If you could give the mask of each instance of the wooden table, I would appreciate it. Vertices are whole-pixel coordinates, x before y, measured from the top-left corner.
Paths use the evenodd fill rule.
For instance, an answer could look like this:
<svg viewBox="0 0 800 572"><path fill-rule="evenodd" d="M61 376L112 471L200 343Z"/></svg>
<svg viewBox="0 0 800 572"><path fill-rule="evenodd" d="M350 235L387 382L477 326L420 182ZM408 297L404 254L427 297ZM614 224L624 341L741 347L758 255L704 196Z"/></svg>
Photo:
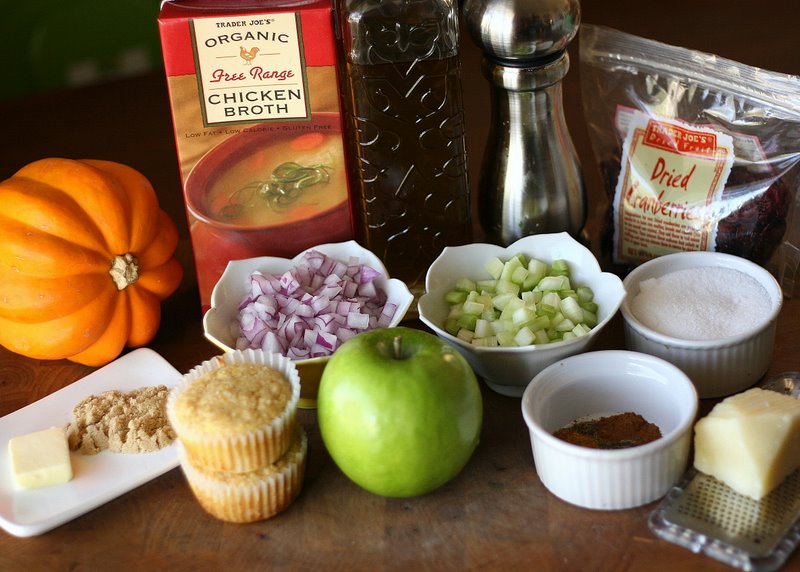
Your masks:
<svg viewBox="0 0 800 572"><path fill-rule="evenodd" d="M416 570L427 569L690 570L727 571L728 566L655 538L646 522L656 503L625 511L597 512L570 506L547 492L536 476L518 399L503 397L484 388L485 421L481 442L466 470L448 485L425 497L403 500L383 499L359 489L339 472L321 444L314 410L300 414L311 439L304 491L287 512L267 521L246 525L225 524L205 514L190 492L178 468L42 536L20 539L0 531L0 570L141 570L252 569ZM178 292L165 302L162 327L150 347L183 372L217 352L204 338L184 213L164 77L154 75L80 90L0 103L0 178L4 179L27 162L47 156L90 157L122 161L144 172L157 188L163 205L181 229L178 255L188 272ZM653 3L617 0L583 3L583 21L607 25L670 43L683 45L777 71L800 74L798 23L800 7L795 0L732 2L679 0ZM0 415L6 415L87 375L92 369L65 361L45 362L25 358L0 348ZM462 45L473 188L488 126L488 88L480 73L479 54L465 34ZM565 107L572 134L583 163L590 194L590 232L597 232L596 217L605 204L582 117L575 41L572 70L565 81ZM768 376L800 367L800 300L787 300L778 322L778 339ZM618 317L603 334L594 349L622 348L622 325ZM800 569L800 554L794 554L784 569ZM712 403L702 402L704 412Z"/></svg>

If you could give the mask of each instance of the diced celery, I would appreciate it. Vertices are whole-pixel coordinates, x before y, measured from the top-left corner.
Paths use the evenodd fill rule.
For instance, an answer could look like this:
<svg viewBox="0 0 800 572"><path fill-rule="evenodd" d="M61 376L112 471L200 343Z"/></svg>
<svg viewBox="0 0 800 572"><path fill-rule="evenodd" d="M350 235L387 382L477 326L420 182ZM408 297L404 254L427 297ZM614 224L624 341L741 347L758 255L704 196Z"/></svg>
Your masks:
<svg viewBox="0 0 800 572"><path fill-rule="evenodd" d="M594 295L592 289L588 287L584 286L579 286L576 290L577 295L580 302L592 302Z"/></svg>
<svg viewBox="0 0 800 572"><path fill-rule="evenodd" d="M475 281L465 277L463 277L456 281L455 289L463 291L468 292L472 291L476 289L476 285Z"/></svg>
<svg viewBox="0 0 800 572"><path fill-rule="evenodd" d="M571 331L575 327L575 323L571 320L565 317L561 322L555 324L554 329L558 332L562 332Z"/></svg>
<svg viewBox="0 0 800 572"><path fill-rule="evenodd" d="M535 337L534 342L536 344L546 344L550 342L547 332L543 329L539 329L534 334Z"/></svg>
<svg viewBox="0 0 800 572"><path fill-rule="evenodd" d="M451 307L448 316L449 317L459 317L464 314L463 309L463 304L456 304L452 306Z"/></svg>
<svg viewBox="0 0 800 572"><path fill-rule="evenodd" d="M546 262L533 258L528 261L529 280L533 282L532 288L548 273L548 267Z"/></svg>
<svg viewBox="0 0 800 572"><path fill-rule="evenodd" d="M515 341L516 345L521 346L526 346L532 344L534 337L533 332L525 326L519 330L515 336Z"/></svg>
<svg viewBox="0 0 800 572"><path fill-rule="evenodd" d="M546 276L540 281L536 287L538 290L549 291L557 291L561 290L565 288L565 283L562 276ZM568 288L568 283L566 285Z"/></svg>
<svg viewBox="0 0 800 572"><path fill-rule="evenodd" d="M583 317L581 321L583 323L590 328L595 327L598 322L597 314L589 311L585 309L582 309L582 313Z"/></svg>
<svg viewBox="0 0 800 572"><path fill-rule="evenodd" d="M516 346L515 335L513 332L505 331L501 331L496 334L496 338L498 342L498 345L505 347L511 347Z"/></svg>
<svg viewBox="0 0 800 572"><path fill-rule="evenodd" d="M588 335L590 331L590 328L583 324L577 324L573 330L572 331L577 337Z"/></svg>
<svg viewBox="0 0 800 572"><path fill-rule="evenodd" d="M474 333L475 337L480 338L484 338L490 335L492 335L492 331L488 321L484 319L477 319L475 325Z"/></svg>
<svg viewBox="0 0 800 572"><path fill-rule="evenodd" d="M454 290L449 292L445 295L445 299L448 303L453 304L458 304L462 303L466 300L467 296L467 292L460 290Z"/></svg>
<svg viewBox="0 0 800 572"><path fill-rule="evenodd" d="M538 316L548 317L548 318L553 316L557 313L558 309L542 301L541 303L537 304L536 308L536 312Z"/></svg>
<svg viewBox="0 0 800 572"><path fill-rule="evenodd" d="M488 337L481 338L475 337L471 342L473 346L488 347L496 347L498 344L497 340L493 335Z"/></svg>
<svg viewBox="0 0 800 572"><path fill-rule="evenodd" d="M516 297L512 297L507 303L501 312L500 319L505 319L510 320L513 313L515 311L519 308L525 305L524 301Z"/></svg>
<svg viewBox="0 0 800 572"><path fill-rule="evenodd" d="M476 297L474 301L482 304L485 306L491 307L493 305L492 300L492 296L488 294L481 294Z"/></svg>
<svg viewBox="0 0 800 572"><path fill-rule="evenodd" d="M538 330L547 328L550 324L550 319L546 316L538 316L530 321L527 325L533 332Z"/></svg>
<svg viewBox="0 0 800 572"><path fill-rule="evenodd" d="M520 291L520 286L508 280L501 279L497 281L496 290L497 294L511 293L517 296Z"/></svg>
<svg viewBox="0 0 800 572"><path fill-rule="evenodd" d="M521 291L533 291L538 283L538 281L535 276L531 275L530 271L521 285Z"/></svg>
<svg viewBox="0 0 800 572"><path fill-rule="evenodd" d="M449 334L456 336L460 328L458 323L458 319L454 317L447 317L444 323L444 328Z"/></svg>
<svg viewBox="0 0 800 572"><path fill-rule="evenodd" d="M512 282L518 285L522 285L527 277L528 271L524 266L520 266L514 270L510 278L511 282Z"/></svg>
<svg viewBox="0 0 800 572"><path fill-rule="evenodd" d="M516 296L512 293L496 294L492 299L492 304L495 308L499 310L503 310L511 299L516 299Z"/></svg>
<svg viewBox="0 0 800 572"><path fill-rule="evenodd" d="M484 267L489 274L495 280L499 278L503 270L504 264L499 258L493 257L488 261Z"/></svg>
<svg viewBox="0 0 800 572"><path fill-rule="evenodd" d="M474 334L472 330L467 328L463 328L458 331L456 336L460 339L469 343L471 343L472 339L474 338Z"/></svg>
<svg viewBox="0 0 800 572"><path fill-rule="evenodd" d="M514 311L512 317L512 321L515 325L520 326L527 324L531 321L536 317L535 312L529 308L524 306Z"/></svg>
<svg viewBox="0 0 800 572"><path fill-rule="evenodd" d="M464 314L458 318L458 323L461 328L470 330L474 332L475 324L478 318L477 315L471 314Z"/></svg>
<svg viewBox="0 0 800 572"><path fill-rule="evenodd" d="M553 327L557 324L562 322L565 318L565 317L562 312L558 311L549 319L550 321L550 326Z"/></svg>
<svg viewBox="0 0 800 572"><path fill-rule="evenodd" d="M543 344L586 335L598 322L598 306L591 288L584 286L573 287L569 278L570 268L566 260L558 259L550 265L539 259L517 253L505 261L497 257L491 259L483 266L491 278L473 280L465 277L458 280L453 290L444 294L444 301L449 304L449 313L444 325L445 330L474 345L486 347Z"/></svg>
<svg viewBox="0 0 800 572"><path fill-rule="evenodd" d="M572 321L574 323L578 323L584 320L584 311L580 306L576 299L571 297L568 297L561 300L561 304L560 308L565 317Z"/></svg>
<svg viewBox="0 0 800 572"><path fill-rule="evenodd" d="M510 281L513 274L515 270L521 266L521 262L518 257L513 257L508 260L505 263L501 274L499 280L503 280Z"/></svg>
<svg viewBox="0 0 800 572"><path fill-rule="evenodd" d="M495 309L490 305L486 306L480 316L483 320L492 321L496 320L499 316L499 311Z"/></svg>
<svg viewBox="0 0 800 572"><path fill-rule="evenodd" d="M561 304L561 299L557 292L543 292L541 303L546 304L552 306L557 309L559 309Z"/></svg>
<svg viewBox="0 0 800 572"><path fill-rule="evenodd" d="M550 275L555 276L569 276L570 274L569 266L567 261L562 259L557 259L552 262L550 270Z"/></svg>
<svg viewBox="0 0 800 572"><path fill-rule="evenodd" d="M477 302L468 300L463 303L463 310L465 314L480 315L484 308L484 304Z"/></svg>

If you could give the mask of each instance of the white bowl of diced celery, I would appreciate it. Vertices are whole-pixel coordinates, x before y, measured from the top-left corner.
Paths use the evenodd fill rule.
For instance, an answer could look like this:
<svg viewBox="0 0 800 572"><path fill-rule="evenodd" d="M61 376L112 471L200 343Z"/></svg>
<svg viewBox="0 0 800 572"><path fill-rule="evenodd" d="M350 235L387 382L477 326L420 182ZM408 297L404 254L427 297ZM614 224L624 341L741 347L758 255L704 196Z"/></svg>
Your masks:
<svg viewBox="0 0 800 572"><path fill-rule="evenodd" d="M598 334L618 310L625 296L625 289L619 276L602 271L592 252L565 232L527 236L506 247L481 243L446 248L430 267L426 277L426 292L418 302L419 318L438 335L460 351L489 386L502 395L520 397L533 377L546 367L561 359L587 350Z"/></svg>

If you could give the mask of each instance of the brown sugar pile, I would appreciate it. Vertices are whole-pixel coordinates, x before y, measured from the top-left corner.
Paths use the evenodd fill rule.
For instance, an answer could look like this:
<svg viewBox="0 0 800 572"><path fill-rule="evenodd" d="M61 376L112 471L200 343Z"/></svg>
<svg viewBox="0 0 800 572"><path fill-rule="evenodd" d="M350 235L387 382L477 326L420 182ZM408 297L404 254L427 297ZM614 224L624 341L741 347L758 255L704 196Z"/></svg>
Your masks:
<svg viewBox="0 0 800 572"><path fill-rule="evenodd" d="M554 436L570 443L590 448L615 449L631 447L641 445L661 438L661 432L658 426L649 422L640 415L632 412L627 412L619 414L590 420L576 422L555 432Z"/></svg>
<svg viewBox="0 0 800 572"><path fill-rule="evenodd" d="M65 428L70 448L86 455L93 455L105 450L121 453L139 453L156 451L172 443L175 439L175 434L168 421L166 413L166 401L170 390L164 385L145 387L127 393L116 390L112 390L86 398L75 406L73 410L74 420Z"/></svg>

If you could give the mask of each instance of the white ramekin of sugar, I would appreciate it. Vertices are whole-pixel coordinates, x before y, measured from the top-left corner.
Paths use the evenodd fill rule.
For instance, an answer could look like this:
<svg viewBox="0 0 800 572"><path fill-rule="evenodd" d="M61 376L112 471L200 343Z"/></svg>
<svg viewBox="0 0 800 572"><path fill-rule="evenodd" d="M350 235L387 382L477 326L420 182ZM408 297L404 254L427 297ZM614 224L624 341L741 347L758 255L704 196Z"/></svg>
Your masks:
<svg viewBox="0 0 800 572"><path fill-rule="evenodd" d="M620 308L624 319L626 345L628 349L658 356L681 368L692 379L700 398L720 397L732 394L751 386L765 374L772 357L777 319L783 300L781 288L773 276L764 268L741 257L715 252L683 252L667 255L648 261L632 271L623 281L627 295Z"/></svg>

